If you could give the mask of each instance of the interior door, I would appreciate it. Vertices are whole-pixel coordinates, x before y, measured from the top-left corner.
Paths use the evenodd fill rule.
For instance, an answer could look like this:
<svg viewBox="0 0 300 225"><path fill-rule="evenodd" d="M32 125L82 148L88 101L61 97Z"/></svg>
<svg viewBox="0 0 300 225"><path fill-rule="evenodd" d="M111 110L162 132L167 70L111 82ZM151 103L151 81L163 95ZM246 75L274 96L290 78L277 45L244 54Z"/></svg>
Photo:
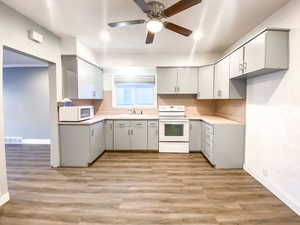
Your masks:
<svg viewBox="0 0 300 225"><path fill-rule="evenodd" d="M178 89L178 93L183 94L197 94L198 82L198 68L178 68L178 79L177 83Z"/></svg>
<svg viewBox="0 0 300 225"><path fill-rule="evenodd" d="M177 68L158 68L157 87L158 94L172 94L176 93L177 81L178 77L177 72Z"/></svg>

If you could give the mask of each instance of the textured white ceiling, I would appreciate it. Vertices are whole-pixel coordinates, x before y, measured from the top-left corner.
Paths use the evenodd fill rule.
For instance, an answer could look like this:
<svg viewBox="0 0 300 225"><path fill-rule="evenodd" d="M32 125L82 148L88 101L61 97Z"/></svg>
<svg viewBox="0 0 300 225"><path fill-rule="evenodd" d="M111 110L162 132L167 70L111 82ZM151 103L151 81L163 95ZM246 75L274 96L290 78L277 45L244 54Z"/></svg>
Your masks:
<svg viewBox="0 0 300 225"><path fill-rule="evenodd" d="M106 23L122 20L143 19L148 19L132 0L22 0L1 0L6 4L60 36L70 35L76 37L85 44L100 52L144 53L147 52L164 53L209 52L217 52L222 51L273 13L290 0L205 0L200 4L177 15L170 18L169 21L179 24L195 31L201 38L197 41L194 40L193 36L186 38L170 31L164 30L157 35L153 45L145 46L146 29L144 24L120 28L109 28ZM166 5L169 6L177 2L177 0L159 0ZM110 39L107 43L103 39ZM109 34L102 35L105 31Z"/></svg>

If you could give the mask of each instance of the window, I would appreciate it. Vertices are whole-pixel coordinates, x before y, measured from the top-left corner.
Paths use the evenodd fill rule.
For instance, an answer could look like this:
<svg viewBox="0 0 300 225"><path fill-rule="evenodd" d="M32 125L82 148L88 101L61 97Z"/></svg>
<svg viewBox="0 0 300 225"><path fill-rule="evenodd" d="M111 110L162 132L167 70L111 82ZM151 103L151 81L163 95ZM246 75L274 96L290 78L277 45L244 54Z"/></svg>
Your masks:
<svg viewBox="0 0 300 225"><path fill-rule="evenodd" d="M131 108L135 107L144 108L156 108L156 95L155 76L113 76L113 107L122 107Z"/></svg>

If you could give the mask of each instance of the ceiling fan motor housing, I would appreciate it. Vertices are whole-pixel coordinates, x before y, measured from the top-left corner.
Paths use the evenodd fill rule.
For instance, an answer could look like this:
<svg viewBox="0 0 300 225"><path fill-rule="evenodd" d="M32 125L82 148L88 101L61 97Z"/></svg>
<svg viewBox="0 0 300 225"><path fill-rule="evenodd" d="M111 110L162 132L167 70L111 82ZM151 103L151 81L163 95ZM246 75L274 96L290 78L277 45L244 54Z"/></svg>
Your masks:
<svg viewBox="0 0 300 225"><path fill-rule="evenodd" d="M146 5L148 6L150 10L147 14L150 19L154 19L152 18L159 19L164 18L164 13L163 13L165 9L165 5L157 1L151 1Z"/></svg>

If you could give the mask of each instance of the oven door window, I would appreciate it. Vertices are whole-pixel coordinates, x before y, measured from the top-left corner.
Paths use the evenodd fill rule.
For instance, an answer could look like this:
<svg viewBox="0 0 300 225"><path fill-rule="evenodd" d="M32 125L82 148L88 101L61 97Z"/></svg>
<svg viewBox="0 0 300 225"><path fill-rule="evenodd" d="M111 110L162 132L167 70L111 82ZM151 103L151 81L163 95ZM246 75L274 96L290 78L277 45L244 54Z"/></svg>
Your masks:
<svg viewBox="0 0 300 225"><path fill-rule="evenodd" d="M81 118L86 118L90 117L91 112L89 111L92 111L88 108L84 109L81 109L80 116L81 114Z"/></svg>
<svg viewBox="0 0 300 225"><path fill-rule="evenodd" d="M184 136L184 125L182 124L165 124L165 136L174 137L180 137Z"/></svg>

